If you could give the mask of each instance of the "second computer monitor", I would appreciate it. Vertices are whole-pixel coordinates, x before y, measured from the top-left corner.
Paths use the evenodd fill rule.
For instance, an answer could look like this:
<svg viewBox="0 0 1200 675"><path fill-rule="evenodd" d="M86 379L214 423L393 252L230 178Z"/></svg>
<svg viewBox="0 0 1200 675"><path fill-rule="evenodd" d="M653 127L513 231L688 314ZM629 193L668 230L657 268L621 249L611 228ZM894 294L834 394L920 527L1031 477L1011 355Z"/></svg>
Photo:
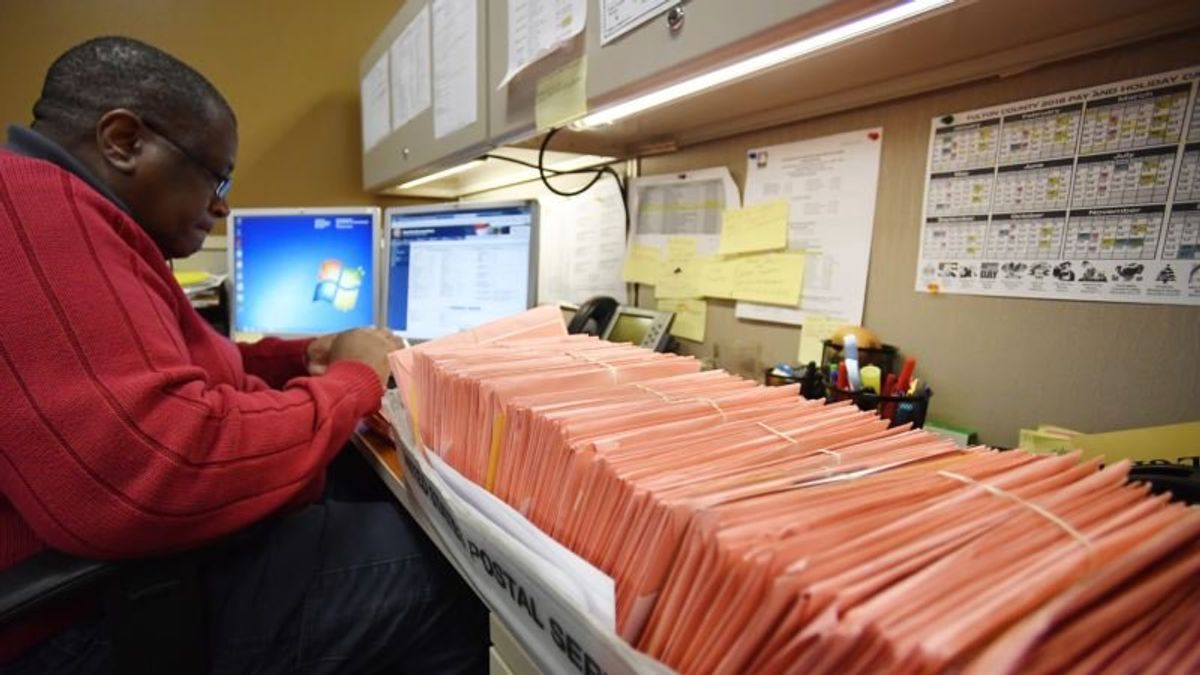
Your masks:
<svg viewBox="0 0 1200 675"><path fill-rule="evenodd" d="M536 304L538 208L535 201L461 203L387 209L384 216L388 247L385 289L385 323L393 332L414 340L428 340L464 330L526 310Z"/></svg>

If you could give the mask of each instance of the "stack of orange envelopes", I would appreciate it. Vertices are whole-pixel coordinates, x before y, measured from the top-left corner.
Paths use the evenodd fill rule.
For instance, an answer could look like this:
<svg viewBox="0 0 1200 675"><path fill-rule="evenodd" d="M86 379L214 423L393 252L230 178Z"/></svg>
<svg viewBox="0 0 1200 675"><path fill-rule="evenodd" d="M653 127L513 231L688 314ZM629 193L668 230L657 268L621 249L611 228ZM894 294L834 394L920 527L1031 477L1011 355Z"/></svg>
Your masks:
<svg viewBox="0 0 1200 675"><path fill-rule="evenodd" d="M963 449L924 431L898 427L848 406L803 401L794 387L765 387L721 371L700 372L697 360L565 333L556 307L539 309L392 356L392 365L424 445L617 581L617 631L637 647L682 672L922 673L961 670L977 673L1134 671L1198 672L1200 664L1200 514L1127 482L1128 465L1080 461L1078 455L1043 456L978 448Z"/></svg>

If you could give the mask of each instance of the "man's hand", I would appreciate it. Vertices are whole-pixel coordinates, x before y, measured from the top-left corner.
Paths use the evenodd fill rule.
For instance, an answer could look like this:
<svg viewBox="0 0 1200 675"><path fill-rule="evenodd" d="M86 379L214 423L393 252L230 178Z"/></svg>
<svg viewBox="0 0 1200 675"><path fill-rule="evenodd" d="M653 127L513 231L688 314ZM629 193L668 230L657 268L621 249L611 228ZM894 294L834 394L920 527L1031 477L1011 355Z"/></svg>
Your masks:
<svg viewBox="0 0 1200 675"><path fill-rule="evenodd" d="M373 368L379 376L381 382L386 382L389 372L386 356L390 352L403 348L402 342L388 330L375 328L361 328L323 336L314 339L307 348L307 358L308 370L311 375L321 375L328 370L329 365L340 360L353 360L362 362Z"/></svg>

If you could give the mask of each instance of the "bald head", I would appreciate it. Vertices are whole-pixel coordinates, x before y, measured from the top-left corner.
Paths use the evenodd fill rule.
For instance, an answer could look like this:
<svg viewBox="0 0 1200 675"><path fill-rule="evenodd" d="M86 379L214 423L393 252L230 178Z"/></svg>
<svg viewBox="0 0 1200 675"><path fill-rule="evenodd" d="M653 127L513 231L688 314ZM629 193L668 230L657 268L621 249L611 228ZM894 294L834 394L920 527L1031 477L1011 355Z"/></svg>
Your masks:
<svg viewBox="0 0 1200 675"><path fill-rule="evenodd" d="M188 65L155 47L127 37L102 37L89 40L68 50L50 66L45 79L41 96L34 106L34 128L67 146L90 140L101 117L111 109L133 110L154 126L178 130L181 134L192 135L208 122L224 116L236 125L235 115L227 102L210 82Z"/></svg>
<svg viewBox="0 0 1200 675"><path fill-rule="evenodd" d="M198 250L216 221L228 215L227 195L237 151L236 119L228 103L208 80L183 62L153 46L125 37L101 37L84 42L61 55L48 69L41 96L34 106L34 129L59 144L83 164L95 178L107 186L168 259L188 256Z"/></svg>

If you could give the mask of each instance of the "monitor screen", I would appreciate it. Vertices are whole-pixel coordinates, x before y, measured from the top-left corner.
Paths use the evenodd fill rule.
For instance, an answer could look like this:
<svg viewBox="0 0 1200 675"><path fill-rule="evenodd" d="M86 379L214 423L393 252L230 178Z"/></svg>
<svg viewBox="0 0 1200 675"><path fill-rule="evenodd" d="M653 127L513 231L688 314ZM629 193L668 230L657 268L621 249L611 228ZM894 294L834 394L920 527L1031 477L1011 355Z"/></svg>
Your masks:
<svg viewBox="0 0 1200 675"><path fill-rule="evenodd" d="M619 311L609 332L606 339L613 342L629 342L636 345L640 345L654 322L654 317L630 314Z"/></svg>
<svg viewBox="0 0 1200 675"><path fill-rule="evenodd" d="M233 288L231 329L237 339L252 339L265 335L288 336L316 335L377 324L376 278L379 224L379 209L354 206L342 209L232 209L227 231L232 240L229 266Z"/></svg>
<svg viewBox="0 0 1200 675"><path fill-rule="evenodd" d="M385 313L387 326L396 333L415 340L432 339L474 327L493 320L509 316L534 306L536 291L536 201L500 203L469 203L389 209L386 214L389 241Z"/></svg>

